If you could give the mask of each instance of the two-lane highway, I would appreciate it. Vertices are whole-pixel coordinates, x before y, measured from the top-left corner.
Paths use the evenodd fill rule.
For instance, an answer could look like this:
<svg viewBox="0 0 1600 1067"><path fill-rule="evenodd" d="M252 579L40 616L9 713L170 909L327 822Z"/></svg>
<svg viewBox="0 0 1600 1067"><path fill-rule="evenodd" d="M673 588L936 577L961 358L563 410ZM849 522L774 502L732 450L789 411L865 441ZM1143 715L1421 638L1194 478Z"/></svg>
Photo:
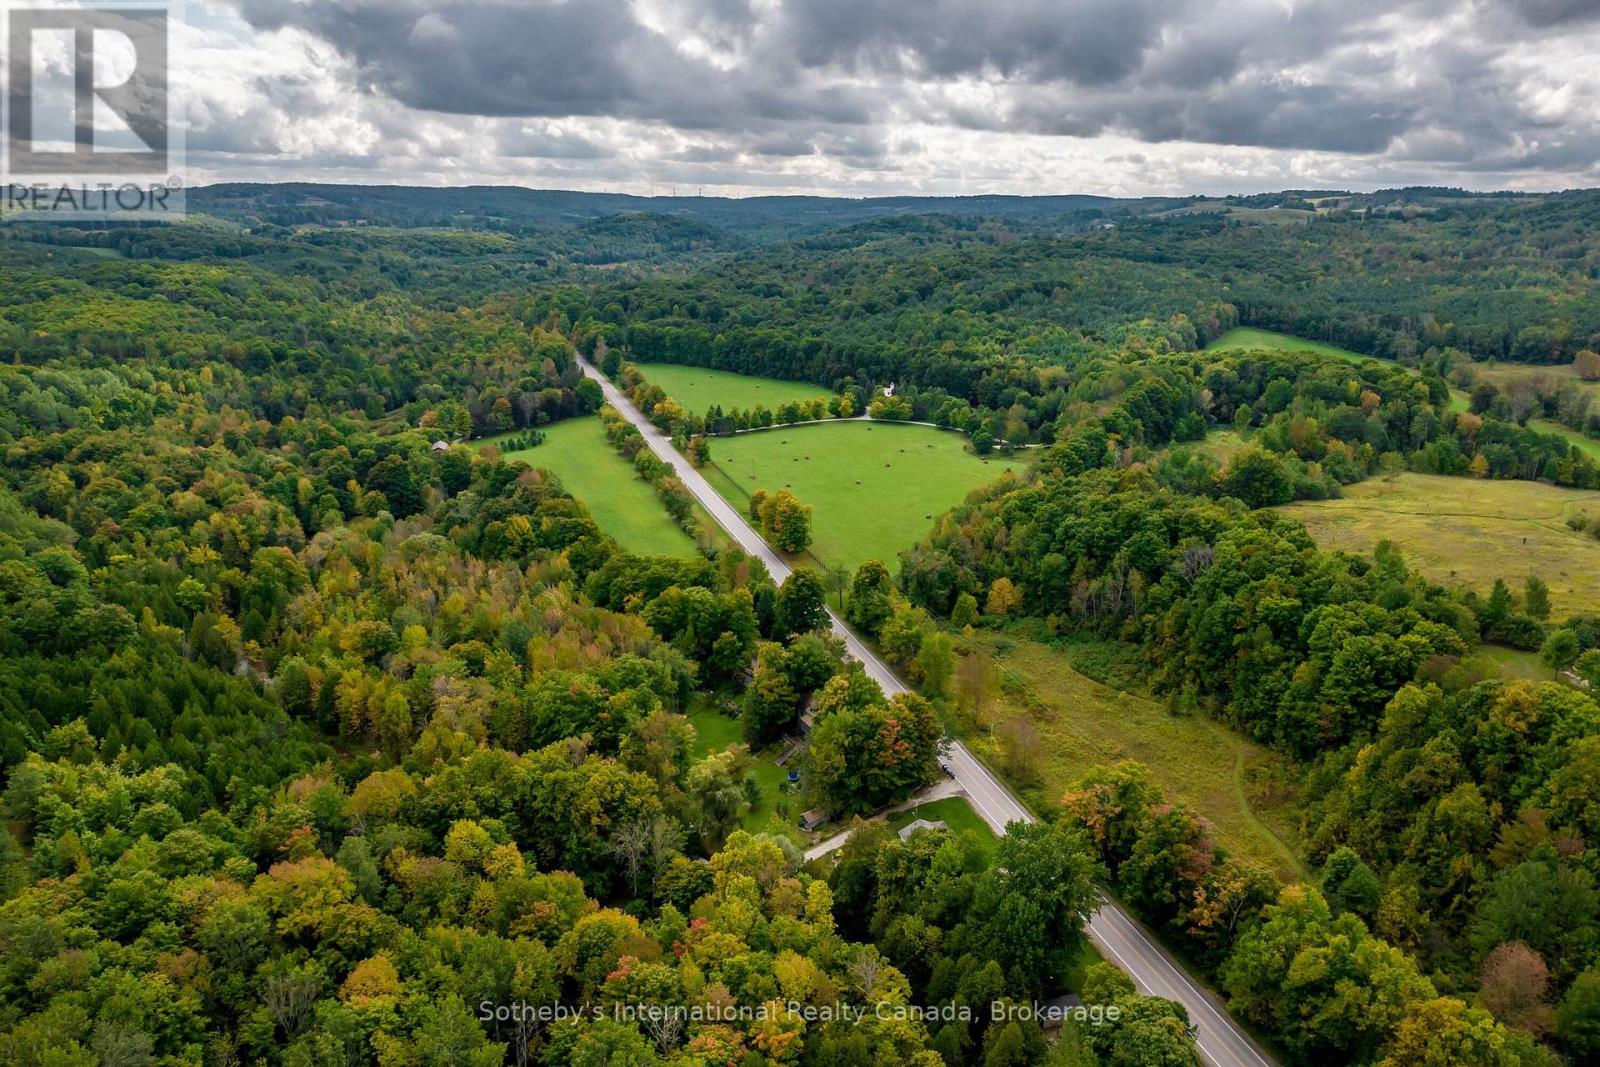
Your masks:
<svg viewBox="0 0 1600 1067"><path fill-rule="evenodd" d="M1127 973L1143 993L1183 1003L1195 1028L1197 1046L1203 1059L1214 1067L1272 1067L1273 1061L1227 1014L1217 998L1197 982L1118 904L1107 899L1089 918L1088 935L1103 955ZM746 552L763 563L775 581L781 583L792 570L750 525L744 515L722 498L658 428L639 412L624 393L603 376L589 361L578 359L584 373L600 385L608 402L636 427L653 453L669 464L701 505ZM959 741L950 740L945 762L977 812L999 834L1012 822L1034 823L1034 817L996 777ZM871 677L890 695L909 689L830 608L831 626Z"/></svg>

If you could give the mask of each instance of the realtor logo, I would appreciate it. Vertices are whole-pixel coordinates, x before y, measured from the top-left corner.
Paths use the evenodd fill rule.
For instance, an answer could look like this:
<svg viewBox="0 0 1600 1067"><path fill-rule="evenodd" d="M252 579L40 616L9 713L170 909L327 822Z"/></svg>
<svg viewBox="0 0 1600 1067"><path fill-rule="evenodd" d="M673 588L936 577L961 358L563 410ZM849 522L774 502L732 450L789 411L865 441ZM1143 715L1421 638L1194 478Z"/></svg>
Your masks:
<svg viewBox="0 0 1600 1067"><path fill-rule="evenodd" d="M92 218L170 218L181 212L181 183L176 172L182 125L175 121L170 81L172 5L155 0L46 5L4 2L4 111L0 123L0 213L6 220L47 221Z"/></svg>

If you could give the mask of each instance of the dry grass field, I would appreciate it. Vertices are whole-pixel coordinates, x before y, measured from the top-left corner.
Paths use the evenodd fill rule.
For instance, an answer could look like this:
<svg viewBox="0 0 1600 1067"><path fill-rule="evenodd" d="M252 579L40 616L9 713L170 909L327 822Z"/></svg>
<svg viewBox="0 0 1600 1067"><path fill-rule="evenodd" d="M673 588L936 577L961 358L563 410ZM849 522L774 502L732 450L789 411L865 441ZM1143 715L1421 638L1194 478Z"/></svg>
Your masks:
<svg viewBox="0 0 1600 1067"><path fill-rule="evenodd" d="M1281 509L1304 523L1320 545L1369 554L1382 538L1394 542L1417 569L1435 580L1487 591L1498 577L1517 587L1529 573L1537 573L1549 584L1555 616L1600 606L1600 540L1566 525L1570 515L1585 515L1600 522L1600 492L1570 490L1526 481L1489 481L1406 473L1390 481L1378 477L1346 488L1343 499L1290 504Z"/></svg>
<svg viewBox="0 0 1600 1067"><path fill-rule="evenodd" d="M1255 860L1288 881L1306 877L1296 842L1292 779L1288 761L1202 715L1175 716L1151 696L1106 685L1074 669L1075 651L1090 659L1104 650L1096 647L1059 649L1027 638L1019 626L1001 634L980 632L960 640L964 652L980 657L992 704L984 716L995 732L968 740L990 765L1005 774L1019 743L1016 722L1026 722L1020 744L1029 752L1027 782L1007 774L1036 808L1048 809L1092 767L1131 759L1147 765L1161 785L1211 822L1216 839L1232 854Z"/></svg>

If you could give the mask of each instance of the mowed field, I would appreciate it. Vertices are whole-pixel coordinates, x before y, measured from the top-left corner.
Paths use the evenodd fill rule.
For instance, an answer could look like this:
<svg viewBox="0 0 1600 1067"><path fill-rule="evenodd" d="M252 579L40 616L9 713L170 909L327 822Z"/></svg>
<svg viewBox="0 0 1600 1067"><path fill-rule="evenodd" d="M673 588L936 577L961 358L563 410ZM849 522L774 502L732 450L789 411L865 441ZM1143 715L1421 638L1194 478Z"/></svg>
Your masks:
<svg viewBox="0 0 1600 1067"><path fill-rule="evenodd" d="M626 549L639 555L696 556L696 543L674 523L654 491L614 449L606 439L602 423L596 415L566 420L544 427L546 441L535 448L506 453L506 458L521 460L555 475L570 494L584 502L598 525ZM477 442L477 447L506 440L502 437Z"/></svg>
<svg viewBox="0 0 1600 1067"><path fill-rule="evenodd" d="M1393 541L1420 572L1442 583L1457 583L1486 592L1498 577L1518 588L1529 573L1538 573L1549 585L1556 618L1600 604L1600 540L1566 526L1567 517L1581 513L1600 521L1600 492L1572 490L1523 481L1492 481L1405 473L1391 481L1377 478L1346 487L1343 499L1294 503L1280 509L1303 523L1321 546L1367 553L1382 539Z"/></svg>
<svg viewBox="0 0 1600 1067"><path fill-rule="evenodd" d="M743 510L756 489L774 492L786 488L813 508L813 555L826 566L853 569L873 558L896 570L898 553L914 545L931 529L934 518L960 503L972 489L994 482L1009 472L1023 472L1027 463L998 456L979 457L969 451L965 436L928 427L879 422L839 421L716 438L711 443L712 463L702 472L730 503Z"/></svg>
<svg viewBox="0 0 1600 1067"><path fill-rule="evenodd" d="M1339 358L1351 362L1359 362L1371 358L1336 346L1261 329L1241 327L1233 329L1207 346L1207 351L1265 350L1306 351Z"/></svg>
<svg viewBox="0 0 1600 1067"><path fill-rule="evenodd" d="M1104 685L1073 669L1071 654L1011 632L1001 635L982 632L961 641L964 648L986 659L993 675L996 725L1013 716L1025 716L1034 732L1039 785L1027 790L1036 806L1053 806L1090 768L1133 759L1146 765L1167 792L1180 798L1212 824L1215 837L1233 855L1255 860L1289 881L1306 877L1298 852L1287 761L1200 714L1175 716L1154 698ZM998 741L992 736L971 741L992 767L1005 765Z"/></svg>
<svg viewBox="0 0 1600 1067"><path fill-rule="evenodd" d="M820 397L831 398L832 394L825 388L805 383L743 375L724 371L671 364L638 364L646 380L658 386L691 413L701 415L717 404L727 411L736 408L748 410L760 405L774 411L783 403L809 401Z"/></svg>

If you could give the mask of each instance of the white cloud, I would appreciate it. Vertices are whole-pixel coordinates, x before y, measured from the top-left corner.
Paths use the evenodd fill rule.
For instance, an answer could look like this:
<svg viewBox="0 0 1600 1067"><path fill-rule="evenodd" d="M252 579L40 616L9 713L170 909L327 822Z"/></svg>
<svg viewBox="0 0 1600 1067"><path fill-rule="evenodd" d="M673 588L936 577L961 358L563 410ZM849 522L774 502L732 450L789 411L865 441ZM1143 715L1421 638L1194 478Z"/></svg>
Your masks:
<svg viewBox="0 0 1600 1067"><path fill-rule="evenodd" d="M1128 4L1016 2L1000 17L981 0L674 0L429 0L191 0L181 72L191 97L190 161L194 179L518 184L647 193L674 184L720 193L1227 193L1301 185L1363 189L1412 183L1543 189L1600 183L1600 27L1584 0L1525 0L1523 8L1442 0L1392 0L1379 11L1331 1Z"/></svg>

